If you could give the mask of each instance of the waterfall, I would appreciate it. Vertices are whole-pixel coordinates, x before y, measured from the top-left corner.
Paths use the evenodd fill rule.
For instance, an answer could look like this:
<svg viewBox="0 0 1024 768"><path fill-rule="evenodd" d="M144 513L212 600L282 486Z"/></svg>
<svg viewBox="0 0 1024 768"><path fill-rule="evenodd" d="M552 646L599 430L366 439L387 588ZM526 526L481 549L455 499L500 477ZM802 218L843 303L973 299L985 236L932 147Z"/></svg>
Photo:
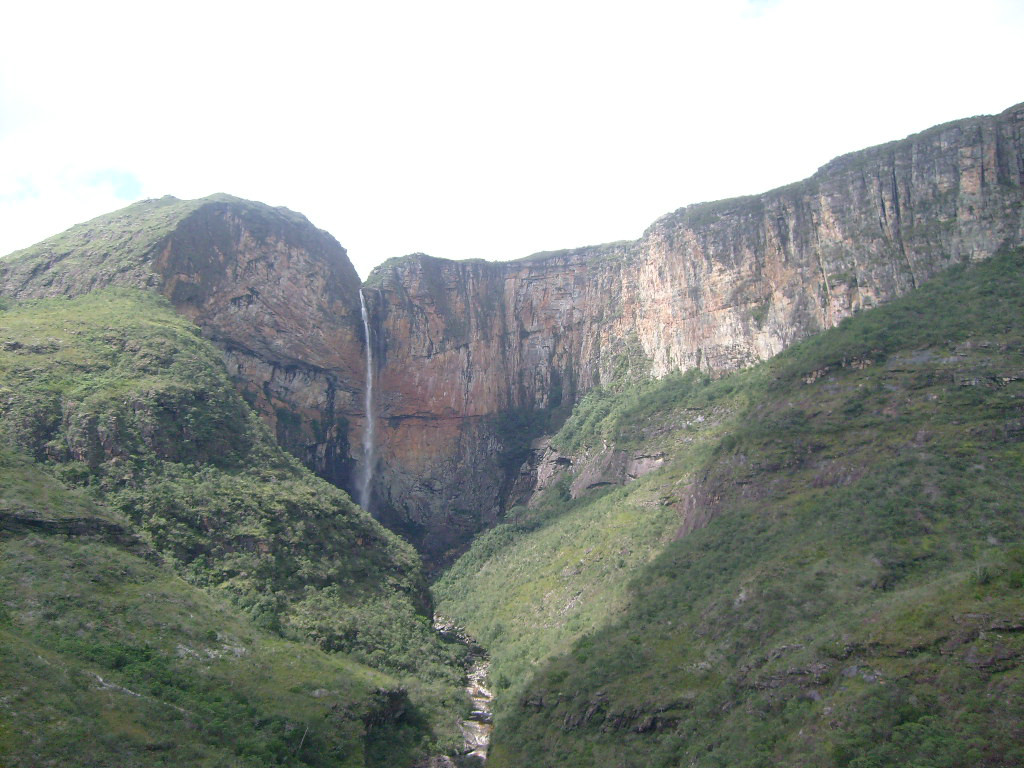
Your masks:
<svg viewBox="0 0 1024 768"><path fill-rule="evenodd" d="M366 359L365 398L364 407L366 420L363 435L363 459L358 490L358 503L365 510L369 511L374 460L375 442L375 424L373 386L374 382L373 349L368 313L363 292L360 287L359 293L361 314L366 344Z"/></svg>

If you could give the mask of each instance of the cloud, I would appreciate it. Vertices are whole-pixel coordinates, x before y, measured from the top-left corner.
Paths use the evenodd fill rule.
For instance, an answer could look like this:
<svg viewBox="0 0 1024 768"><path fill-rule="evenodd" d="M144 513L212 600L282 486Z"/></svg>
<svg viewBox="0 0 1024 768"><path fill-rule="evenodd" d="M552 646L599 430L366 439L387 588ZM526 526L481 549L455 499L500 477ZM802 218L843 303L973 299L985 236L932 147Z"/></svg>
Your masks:
<svg viewBox="0 0 1024 768"><path fill-rule="evenodd" d="M86 175L82 181L85 186L92 187L108 187L114 196L122 200L131 201L138 199L142 190L142 185L139 179L132 173L115 169L102 169Z"/></svg>
<svg viewBox="0 0 1024 768"><path fill-rule="evenodd" d="M140 197L195 197L222 191L301 211L344 243L362 273L387 257L420 250L447 257L515 258L534 251L637 236L658 215L688 203L759 191L804 177L833 156L971 114L1001 110L1020 99L1017 56L1024 20L1012 2L977 0L969 10L949 0L841 3L800 0L693 2L457 2L322 3L190 2L164 6L98 0L93 3L23 3L13 7L9 28L18 29L0 53L0 254Z"/></svg>
<svg viewBox="0 0 1024 768"><path fill-rule="evenodd" d="M0 240L0 254L4 254L33 244L78 223L119 208L139 198L140 185L133 175L111 170L82 172L67 170L54 173L50 175L35 173L30 177L22 176L4 184L0 190L0 212L3 222L3 231Z"/></svg>

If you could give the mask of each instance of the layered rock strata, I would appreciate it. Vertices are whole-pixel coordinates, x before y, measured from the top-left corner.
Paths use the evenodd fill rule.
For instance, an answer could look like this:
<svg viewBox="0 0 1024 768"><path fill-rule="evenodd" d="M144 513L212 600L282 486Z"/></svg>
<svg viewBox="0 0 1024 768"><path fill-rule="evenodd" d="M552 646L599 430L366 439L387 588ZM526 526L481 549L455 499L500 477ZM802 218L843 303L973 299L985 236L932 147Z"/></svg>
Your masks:
<svg viewBox="0 0 1024 768"><path fill-rule="evenodd" d="M770 357L794 341L830 327L852 313L899 296L952 264L976 260L1024 242L1024 104L996 116L975 118L940 126L902 140L835 159L807 180L759 195L685 207L656 221L639 240L536 255L514 263L454 262L415 254L377 268L365 288L378 336L380 432L378 484L379 513L434 558L457 551L474 531L499 519L520 467L512 459L534 434L515 434L515 427L532 423L520 414L568 407L588 390L621 377L699 368L717 374Z"/></svg>

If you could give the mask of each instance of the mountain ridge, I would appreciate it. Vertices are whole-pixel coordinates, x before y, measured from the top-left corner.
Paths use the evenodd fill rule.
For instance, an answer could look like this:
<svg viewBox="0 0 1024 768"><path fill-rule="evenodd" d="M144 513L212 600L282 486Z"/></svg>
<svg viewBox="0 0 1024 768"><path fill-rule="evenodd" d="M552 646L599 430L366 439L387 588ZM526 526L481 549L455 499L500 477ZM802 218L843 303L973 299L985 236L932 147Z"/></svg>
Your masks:
<svg viewBox="0 0 1024 768"><path fill-rule="evenodd" d="M522 413L547 414L529 426L531 438L551 429L583 394L622 375L655 376L695 368L717 375L772 356L794 341L833 326L848 315L905 293L950 265L983 258L1024 241L1024 104L994 116L957 121L831 161L808 179L758 195L687 206L656 220L638 240L544 253L518 261L497 263L418 257L393 260L376 269L364 290L379 341L382 423L377 514L434 558L447 559L476 531L495 523L514 502L515 479L500 458L523 453L521 444L508 438L501 426L510 420L526 427Z"/></svg>
<svg viewBox="0 0 1024 768"><path fill-rule="evenodd" d="M168 197L145 201L82 224L0 261L0 294L15 298L73 296L110 285L137 287L160 293L217 344L243 395L275 432L279 442L322 476L340 486L348 484L356 461L349 454L349 420L360 419L364 365L358 303L359 279L345 252L331 235L316 228L301 214L221 194L192 202Z"/></svg>
<svg viewBox="0 0 1024 768"><path fill-rule="evenodd" d="M66 286L46 258L47 241L0 261L0 295L53 295L123 280L160 291L219 345L235 382L288 450L329 481L353 492L364 458L366 353L357 295L362 287L373 328L378 429L369 505L377 517L412 541L435 567L451 561L477 532L495 524L516 501L530 440L554 429L584 393L624 375L656 377L693 368L717 375L770 357L796 340L833 326L846 316L906 292L953 263L976 260L1024 241L1024 104L998 114L955 121L829 161L807 179L760 194L686 206L659 218L636 240L534 254L513 262L454 261L418 253L378 265L362 286L340 244L298 215L224 196L191 203L164 199L163 208L187 210L177 223L150 226L161 252L138 257L122 272L89 260L90 242L62 246L80 263Z"/></svg>
<svg viewBox="0 0 1024 768"><path fill-rule="evenodd" d="M1024 557L1013 544L1020 518L1024 165L1024 104L996 116L958 121L830 162L810 179L771 192L682 208L655 221L638 240L540 254L516 262L450 261L419 254L385 263L361 286L341 245L296 213L221 195L199 201L153 200L101 217L0 261L0 432L22 455L3 453L3 581L17 586L0 605L2 672L20 692L38 675L46 696L0 701L0 749L31 765L32 744L6 725L12 714L52 742L51 764L70 748L57 734L65 711L98 754L156 764L200 753L208 764L386 764L427 760L427 749L456 749L463 654L431 633L426 578L414 550L278 449L282 446L336 486L350 487L365 455L375 455L369 511L412 541L434 573L454 561L435 587L440 607L489 648L496 692L494 765L810 765L976 764L1004 768L1021 761L1019 701ZM244 660L210 684L205 664L253 641L302 661L302 680L273 701L288 673L270 661L271 687L254 684ZM190 708L210 714L210 727L177 744L176 718ZM210 602L221 605L189 624L179 606ZM247 725L223 753L215 742L238 717ZM379 425L373 452L359 450L369 418ZM98 692L113 704L96 715L84 703ZM366 381L374 382L374 412L365 413ZM146 712L163 711L147 730Z"/></svg>

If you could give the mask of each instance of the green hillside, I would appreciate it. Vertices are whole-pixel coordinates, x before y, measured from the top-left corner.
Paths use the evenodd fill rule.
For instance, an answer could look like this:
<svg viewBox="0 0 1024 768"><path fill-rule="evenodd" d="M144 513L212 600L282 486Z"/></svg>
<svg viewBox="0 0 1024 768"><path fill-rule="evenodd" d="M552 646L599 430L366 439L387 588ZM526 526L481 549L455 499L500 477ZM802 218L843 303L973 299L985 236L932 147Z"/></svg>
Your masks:
<svg viewBox="0 0 1024 768"><path fill-rule="evenodd" d="M606 446L668 455L662 468L621 488L604 486L573 500L567 475L533 507L515 509L509 522L482 536L436 586L439 611L463 623L492 653L492 681L498 692L491 766L534 766L1010 766L1024 763L1024 546L1024 255L1018 252L945 274L909 296L858 316L762 365L711 382L693 374L589 394L552 443L581 466Z"/></svg>
<svg viewBox="0 0 1024 768"><path fill-rule="evenodd" d="M63 485L30 460L5 450L0 455L0 583L4 584L0 613L0 752L4 766L113 766L184 765L220 766L389 764L380 758L383 747L405 728L393 704L404 699L397 680L346 659L260 631L234 606L181 580L115 520L117 516Z"/></svg>
<svg viewBox="0 0 1024 768"><path fill-rule="evenodd" d="M96 764L332 764L344 752L346 764L364 764L356 745L369 744L368 765L413 758L458 744L457 720L466 705L461 686L463 650L442 642L430 627L430 597L414 550L358 509L343 492L316 478L281 450L231 385L218 352L158 296L119 288L76 297L9 304L0 314L0 434L13 451L4 458L3 620L6 690L25 692L6 700L3 752L13 764L31 765L43 739L53 764L66 764L78 733L89 733ZM115 758L120 729L131 735L130 759ZM109 712L89 706L99 689L111 702ZM236 727L222 752L218 733ZM145 727L159 709L167 722Z"/></svg>

